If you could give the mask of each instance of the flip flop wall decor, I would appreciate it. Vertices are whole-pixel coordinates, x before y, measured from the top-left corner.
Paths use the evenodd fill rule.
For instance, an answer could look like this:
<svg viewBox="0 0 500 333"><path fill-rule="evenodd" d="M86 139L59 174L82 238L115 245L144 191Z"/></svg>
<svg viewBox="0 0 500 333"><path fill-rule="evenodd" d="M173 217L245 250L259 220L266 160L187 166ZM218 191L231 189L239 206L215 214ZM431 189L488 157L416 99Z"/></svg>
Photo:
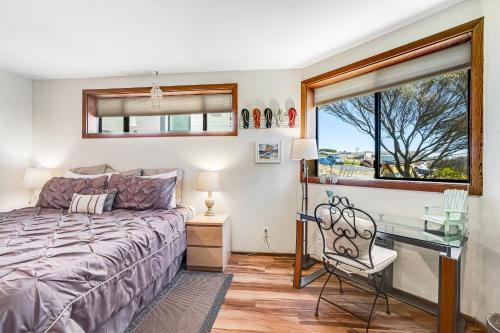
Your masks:
<svg viewBox="0 0 500 333"><path fill-rule="evenodd" d="M256 128L260 128L261 114L261 113L260 109L256 108L253 110L253 114L254 126Z"/></svg>
<svg viewBox="0 0 500 333"><path fill-rule="evenodd" d="M252 128L259 129L269 129L275 126L281 128L294 128L299 127L299 117L295 108L291 107L286 113L282 109L274 110L270 108L265 108L263 112L258 108L254 108L250 113L249 109L245 108L241 110L241 116L239 119L239 128L244 129L248 129Z"/></svg>
<svg viewBox="0 0 500 333"><path fill-rule="evenodd" d="M264 111L265 120L266 128L271 128L272 126L272 120L273 114L271 109L270 108L266 108Z"/></svg>
<svg viewBox="0 0 500 333"><path fill-rule="evenodd" d="M243 109L242 112L243 127L244 129L248 129L250 124L250 114L248 109Z"/></svg>
<svg viewBox="0 0 500 333"><path fill-rule="evenodd" d="M296 109L292 107L288 111L288 119L290 129L295 127L295 121L297 113Z"/></svg>
<svg viewBox="0 0 500 333"><path fill-rule="evenodd" d="M278 127L282 127L283 125L283 112L280 107L280 110L279 108L276 114L276 126Z"/></svg>

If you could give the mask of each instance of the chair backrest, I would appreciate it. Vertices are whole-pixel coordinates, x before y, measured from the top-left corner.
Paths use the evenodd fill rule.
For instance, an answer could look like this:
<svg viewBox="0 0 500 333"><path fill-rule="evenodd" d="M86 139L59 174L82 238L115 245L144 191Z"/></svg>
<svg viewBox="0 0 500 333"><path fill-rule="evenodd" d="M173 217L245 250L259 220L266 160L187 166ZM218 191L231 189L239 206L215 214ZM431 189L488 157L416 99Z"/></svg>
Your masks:
<svg viewBox="0 0 500 333"><path fill-rule="evenodd" d="M450 217L451 220L460 220L462 217L462 212L467 210L467 206L468 192L464 190L457 190L451 189L444 191L443 203L442 208L443 206L443 211L447 211L451 212Z"/></svg>
<svg viewBox="0 0 500 333"><path fill-rule="evenodd" d="M336 261L341 257L347 259L341 262L345 263L351 260L358 264L369 269L373 268L372 251L375 244L375 240L377 228L374 219L367 213L354 207L346 197L333 196L331 202L318 205L315 209L315 218L322 236L323 244L323 253L326 257Z"/></svg>

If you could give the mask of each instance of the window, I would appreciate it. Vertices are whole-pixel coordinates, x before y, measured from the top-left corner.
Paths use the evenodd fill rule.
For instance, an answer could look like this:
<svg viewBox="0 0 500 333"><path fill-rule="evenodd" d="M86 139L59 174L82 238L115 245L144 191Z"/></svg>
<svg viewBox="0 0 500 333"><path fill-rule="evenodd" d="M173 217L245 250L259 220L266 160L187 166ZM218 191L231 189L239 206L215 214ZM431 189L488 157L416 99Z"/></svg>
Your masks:
<svg viewBox="0 0 500 333"><path fill-rule="evenodd" d="M149 93L150 88L83 90L83 128L83 138L149 136L178 136L201 135L237 135L237 84L220 84L218 85L184 86L174 87L161 87L164 93L159 109L153 109Z"/></svg>
<svg viewBox="0 0 500 333"><path fill-rule="evenodd" d="M317 139L319 151L318 170L319 175L328 174L335 174L342 178L352 178L371 179L375 176L373 164L375 156L375 94L369 94L336 101L319 107L317 116L318 122Z"/></svg>
<svg viewBox="0 0 500 333"><path fill-rule="evenodd" d="M339 178L338 184L345 185L428 191L442 191L449 188L469 189L470 194L482 194L482 40L483 19L479 19L306 80L302 81L302 100L301 137L317 136L319 155L316 167L309 176L310 181L320 183L323 174L336 174ZM316 127L308 126L313 118Z"/></svg>
<svg viewBox="0 0 500 333"><path fill-rule="evenodd" d="M369 179L377 178L455 182L462 183L469 181L468 112L469 71L464 69L410 82L377 92L339 100L318 107L318 126L317 137L319 148L319 175L334 173L342 178Z"/></svg>

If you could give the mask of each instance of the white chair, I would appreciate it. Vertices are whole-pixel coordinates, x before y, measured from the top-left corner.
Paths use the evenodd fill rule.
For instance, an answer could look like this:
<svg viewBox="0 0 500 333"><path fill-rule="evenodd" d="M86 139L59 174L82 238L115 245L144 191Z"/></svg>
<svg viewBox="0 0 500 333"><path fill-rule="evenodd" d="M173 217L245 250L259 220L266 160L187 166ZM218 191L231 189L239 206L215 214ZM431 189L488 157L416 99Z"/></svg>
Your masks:
<svg viewBox="0 0 500 333"><path fill-rule="evenodd" d="M442 206L438 206L426 205L424 215L422 219L426 222L426 229L429 222L440 225L440 231L445 235L449 235L451 232L451 227L456 226L459 230L463 230L464 226L467 222L468 218L468 192L464 190L445 190L443 194L443 201ZM431 214L431 208L439 208L440 210L438 214Z"/></svg>
<svg viewBox="0 0 500 333"><path fill-rule="evenodd" d="M346 197L334 196L330 203L318 205L315 210L315 216L323 241L323 261L325 268L329 274L325 282L318 298L315 315L317 316L321 299L357 317L367 321L366 332L368 331L377 300L380 294L384 296L386 303L386 313L390 315L388 297L384 290L384 270L390 266L397 258L397 251L375 245L377 227L375 222L371 216L363 211L354 207ZM340 293L343 293L342 286L342 279L350 279L349 284L364 290L361 285L376 295L367 320L324 297L323 293L332 275L336 276L340 285ZM360 283L359 279L353 280L353 273L368 276L368 284Z"/></svg>

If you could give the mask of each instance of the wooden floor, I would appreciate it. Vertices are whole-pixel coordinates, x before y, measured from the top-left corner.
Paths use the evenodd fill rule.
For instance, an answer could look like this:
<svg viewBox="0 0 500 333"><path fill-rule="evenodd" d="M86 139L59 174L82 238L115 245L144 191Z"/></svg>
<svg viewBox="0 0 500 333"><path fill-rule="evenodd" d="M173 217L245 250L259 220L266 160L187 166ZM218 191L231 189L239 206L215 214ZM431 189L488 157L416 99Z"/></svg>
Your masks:
<svg viewBox="0 0 500 333"><path fill-rule="evenodd" d="M325 302L320 303L320 317L314 316L317 297L324 282L325 276L299 290L292 287L292 258L286 257L257 255L253 256L239 255L231 255L230 264L226 271L234 274L232 284L211 332L258 332L285 333L313 332L344 333L365 332L366 323ZM390 298L391 315L386 314L383 300L378 301L369 332L409 332L413 333L428 332L436 332L436 317ZM352 311L366 317L374 296L344 284L344 296L338 295L338 282L331 279L325 292L328 296ZM483 332L479 327L468 327L467 333Z"/></svg>

